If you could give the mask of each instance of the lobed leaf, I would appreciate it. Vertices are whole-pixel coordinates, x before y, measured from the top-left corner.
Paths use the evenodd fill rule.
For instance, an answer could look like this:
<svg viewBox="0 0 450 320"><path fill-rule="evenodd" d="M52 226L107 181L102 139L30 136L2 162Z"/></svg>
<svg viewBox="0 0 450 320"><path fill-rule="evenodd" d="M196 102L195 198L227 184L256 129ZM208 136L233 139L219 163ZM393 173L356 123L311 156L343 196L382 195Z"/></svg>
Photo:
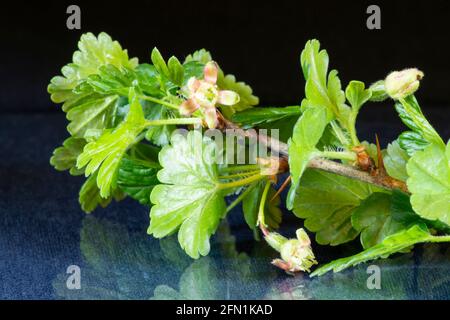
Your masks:
<svg viewBox="0 0 450 320"><path fill-rule="evenodd" d="M71 175L80 175L84 173L84 170L81 170L76 167L76 161L78 156L82 153L83 149L86 144L86 140L79 138L70 137L64 141L63 146L59 147L54 150L53 155L50 160L51 165L57 170L62 171L69 170Z"/></svg>
<svg viewBox="0 0 450 320"><path fill-rule="evenodd" d="M405 125L409 127L412 131L402 133L399 138L399 144L411 157L417 150L423 150L428 144L433 143L444 147L445 145L442 139L424 116L418 103L414 95L411 95L403 99L402 99L395 104L395 107L401 119Z"/></svg>
<svg viewBox="0 0 450 320"><path fill-rule="evenodd" d="M270 123L284 119L292 117L298 117L301 113L299 106L287 106L289 107L277 108L271 108L267 107L261 108L253 108L249 109L233 114L232 121L241 125L241 127L248 128L254 127L260 124L265 123Z"/></svg>
<svg viewBox="0 0 450 320"><path fill-rule="evenodd" d="M116 183L118 167L123 156L129 147L135 143L137 137L144 127L145 121L143 111L138 99L135 94L133 88L130 92L130 109L125 121L120 124L115 130L105 130L98 140L88 143L84 148L83 153L77 158L77 167L81 169L86 166L84 175L88 176L98 171L97 180L97 184L100 189L100 195L106 199L110 194L111 189L115 187Z"/></svg>
<svg viewBox="0 0 450 320"><path fill-rule="evenodd" d="M171 144L164 147L160 152L159 161L162 167L158 174L158 178L163 184L157 185L151 193L151 202L155 205L151 208L150 217L150 225L147 232L158 238L162 238L178 230L178 239L182 248L193 258L197 258L201 255L207 255L210 249L209 237L215 232L221 219L225 216L226 206L222 192L217 188L218 182L218 169L215 160L215 150L216 146L213 140L207 137L202 137L201 133L191 130L186 137L180 134L176 134L172 137Z"/></svg>
<svg viewBox="0 0 450 320"><path fill-rule="evenodd" d="M118 95L106 96L99 95L94 93L94 94L89 95L89 99L81 104L73 106L70 110L67 110L67 118L70 122L67 128L70 134L76 137L83 137L86 131L109 128L112 126L112 120L114 113L114 109L118 102Z"/></svg>
<svg viewBox="0 0 450 320"><path fill-rule="evenodd" d="M223 71L220 68L219 70L217 82L218 87L223 90L230 90L235 92L239 95L240 99L238 103L232 106L225 106L221 108L221 110L225 117L230 118L236 112L251 108L259 104L259 98L253 95L253 91L251 87L244 82L237 81L235 76L231 74L225 75Z"/></svg>
<svg viewBox="0 0 450 320"><path fill-rule="evenodd" d="M411 193L411 203L413 208L421 217L431 220L438 220L450 226L450 142L448 142L445 150L439 145L431 144L421 151L415 153L408 162L407 167L407 172L409 177L407 181L408 188Z"/></svg>
<svg viewBox="0 0 450 320"><path fill-rule="evenodd" d="M184 63L197 62L198 62L204 65L213 59L210 53L210 52L204 49L200 49L191 54L188 55L185 59Z"/></svg>
<svg viewBox="0 0 450 320"><path fill-rule="evenodd" d="M138 59L129 59L127 51L122 49L120 45L117 41L113 41L106 33L100 33L97 38L91 33L83 34L78 44L79 50L74 53L73 58L73 62L63 67L61 71L63 75L52 78L48 88L52 101L56 103L63 103L63 109L67 114L67 118L71 122L68 127L68 131L74 136L82 138L87 129L102 129L110 127L112 114L113 109L117 100L117 96L103 95L92 92L75 92L77 87L90 76L98 74L102 66L111 65L119 69L124 68L132 70L138 65Z"/></svg>
<svg viewBox="0 0 450 320"><path fill-rule="evenodd" d="M88 76L85 81L84 81L74 89L74 92L80 94L87 93L91 90L100 94L107 95L118 94L127 95L129 88L133 85L133 81L137 79L136 73L132 70L123 67L119 69L113 65L110 64L99 67L98 72L99 73Z"/></svg>
<svg viewBox="0 0 450 320"><path fill-rule="evenodd" d="M160 168L158 163L141 160L126 155L122 158L118 171L117 184L119 188L132 198L144 205L150 205L150 194L154 186L160 183L157 178L157 173Z"/></svg>
<svg viewBox="0 0 450 320"><path fill-rule="evenodd" d="M352 107L352 109L356 112L358 112L362 105L368 101L369 101L372 95L372 91L369 89L365 89L365 86L363 82L359 81L351 81L347 87L345 92L347 100L348 100Z"/></svg>
<svg viewBox="0 0 450 320"><path fill-rule="evenodd" d="M311 107L305 110L295 125L292 137L289 141L289 162L291 177L292 177L291 186L287 199L287 205L288 209L292 209L296 192L300 179L310 160L319 155L319 151L316 147L320 140L328 123L326 109L317 105L316 107Z"/></svg>
<svg viewBox="0 0 450 320"><path fill-rule="evenodd" d="M351 217L351 222L354 229L361 233L360 237L363 248L367 249L383 241L388 236L411 226L411 221L403 219L401 221L396 219L393 214L392 203L392 195L384 193L375 192L361 202L358 208L356 208ZM417 221L413 221L414 224Z"/></svg>
<svg viewBox="0 0 450 320"><path fill-rule="evenodd" d="M397 189L392 191L391 205L392 217L397 221L408 227L414 225L420 225L424 228L426 227L433 228L437 230L449 233L450 227L447 225L438 221L433 221L425 219L418 215L414 210L411 205L410 199L410 195L403 192Z"/></svg>
<svg viewBox="0 0 450 320"><path fill-rule="evenodd" d="M125 196L121 191L116 189L112 191L112 195L105 198L100 195L100 191L97 185L97 174L89 176L85 182L82 186L79 193L79 202L83 211L87 213L90 213L95 210L99 205L103 208L109 205L113 198L117 201L122 200Z"/></svg>
<svg viewBox="0 0 450 320"><path fill-rule="evenodd" d="M305 227L309 230L316 233L316 241L320 244L338 245L355 239L359 233L352 225L351 218L356 209L361 205L362 201L368 197L374 192L382 192L382 189L373 186L369 184L354 180L341 176L317 170L308 169L304 174L301 180L297 191L293 208L293 212L297 217L305 219Z"/></svg>
<svg viewBox="0 0 450 320"><path fill-rule="evenodd" d="M302 102L302 109L320 106L327 107L329 121L334 118L338 119L341 123L346 123L348 118L349 108L345 104L345 95L341 88L341 84L336 70L332 70L328 73L329 58L326 50L320 50L320 42L316 40L309 40L306 44L300 58L304 77L306 81L305 92L305 98Z"/></svg>
<svg viewBox="0 0 450 320"><path fill-rule="evenodd" d="M322 275L330 271L339 272L349 267L357 265L364 262L381 258L386 258L391 255L404 250L416 244L426 242L432 242L449 241L449 240L430 235L428 231L420 226L415 225L410 228L391 235L387 237L380 243L355 255L348 257L335 260L315 270L311 275L312 277Z"/></svg>
<svg viewBox="0 0 450 320"><path fill-rule="evenodd" d="M384 157L384 162L385 168L389 176L402 181L406 181L408 177L407 170L406 172L406 167L409 157L406 151L402 148L397 140L387 146L386 154Z"/></svg>
<svg viewBox="0 0 450 320"><path fill-rule="evenodd" d="M399 135L398 141L401 148L406 152L408 156L412 156L415 152L420 151L426 148L429 144L429 142L423 137L421 133L416 132L412 131L405 131Z"/></svg>
<svg viewBox="0 0 450 320"><path fill-rule="evenodd" d="M72 91L79 83L79 81L84 79L93 74L97 74L100 67L104 65L110 64L119 68L122 67L133 69L139 64L137 58L129 59L127 50L123 50L118 42L111 39L107 34L102 32L96 37L91 33L83 34L78 44L79 51L76 51L73 56L73 62L62 68L63 77L59 76L53 78L48 88L53 102L58 103L64 102L70 99L73 95Z"/></svg>

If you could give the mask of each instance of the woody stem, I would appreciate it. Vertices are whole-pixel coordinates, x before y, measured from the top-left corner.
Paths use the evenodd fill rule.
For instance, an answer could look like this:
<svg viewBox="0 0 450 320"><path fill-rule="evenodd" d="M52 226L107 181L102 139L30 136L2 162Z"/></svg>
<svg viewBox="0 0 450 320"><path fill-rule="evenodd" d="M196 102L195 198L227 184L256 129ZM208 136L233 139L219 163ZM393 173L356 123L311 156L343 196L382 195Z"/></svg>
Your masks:
<svg viewBox="0 0 450 320"><path fill-rule="evenodd" d="M392 179L381 179L376 176L372 176L369 172L363 171L355 167L330 160L319 158L314 158L308 163L308 167L332 173L371 184L386 189L391 190L397 188L392 182ZM273 151L281 155L281 161L285 161L288 157L288 145L278 140L256 132L255 130L244 130L234 123L226 119L221 115L218 116L222 124L222 129L232 129L236 130L236 133L248 138L256 138L261 143L265 145Z"/></svg>

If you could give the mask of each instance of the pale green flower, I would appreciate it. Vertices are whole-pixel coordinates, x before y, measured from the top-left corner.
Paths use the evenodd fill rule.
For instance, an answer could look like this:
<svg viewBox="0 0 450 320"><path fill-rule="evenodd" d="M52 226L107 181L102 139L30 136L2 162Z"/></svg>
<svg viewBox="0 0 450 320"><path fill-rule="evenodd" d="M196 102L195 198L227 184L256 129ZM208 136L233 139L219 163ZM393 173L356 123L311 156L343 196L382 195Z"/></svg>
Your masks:
<svg viewBox="0 0 450 320"><path fill-rule="evenodd" d="M296 231L297 239L288 239L281 235L275 232L270 232L266 234L265 239L271 247L280 252L281 259L274 259L271 263L289 273L293 273L302 271L310 272L310 268L315 264L317 264L313 251L312 251L310 239L302 227Z"/></svg>
<svg viewBox="0 0 450 320"><path fill-rule="evenodd" d="M211 129L216 127L218 123L216 108L216 104L229 106L237 104L239 102L240 98L236 92L228 90L220 90L216 84L218 73L218 68L215 62L210 61L205 65L204 72L204 79L200 80L193 77L190 78L185 89L188 99L180 105L180 112L184 115L189 115L199 109L202 111L207 125Z"/></svg>
<svg viewBox="0 0 450 320"><path fill-rule="evenodd" d="M411 68L400 71L395 71L391 73L386 77L385 82L385 88L388 95L395 100L401 99L406 97L414 93L418 89L420 85L420 81L424 76L423 72L415 68Z"/></svg>

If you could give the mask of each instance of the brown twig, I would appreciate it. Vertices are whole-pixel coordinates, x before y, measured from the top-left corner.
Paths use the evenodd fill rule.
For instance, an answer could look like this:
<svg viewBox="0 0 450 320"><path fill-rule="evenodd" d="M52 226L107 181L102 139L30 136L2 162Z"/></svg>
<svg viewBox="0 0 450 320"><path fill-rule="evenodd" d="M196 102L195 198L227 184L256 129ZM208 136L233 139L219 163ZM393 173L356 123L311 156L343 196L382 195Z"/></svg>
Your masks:
<svg viewBox="0 0 450 320"><path fill-rule="evenodd" d="M406 192L408 192L406 184L389 176L387 177L379 176L370 174L370 172L364 171L352 166L321 158L315 158L309 161L308 167L332 173L378 186L379 187L390 190L395 189L400 189ZM281 157L285 158L284 161L288 158L288 145L278 140L265 135L256 133L254 130L244 130L234 123L228 120L219 113L220 129L233 129L247 138L254 138L265 145L273 151L281 155Z"/></svg>

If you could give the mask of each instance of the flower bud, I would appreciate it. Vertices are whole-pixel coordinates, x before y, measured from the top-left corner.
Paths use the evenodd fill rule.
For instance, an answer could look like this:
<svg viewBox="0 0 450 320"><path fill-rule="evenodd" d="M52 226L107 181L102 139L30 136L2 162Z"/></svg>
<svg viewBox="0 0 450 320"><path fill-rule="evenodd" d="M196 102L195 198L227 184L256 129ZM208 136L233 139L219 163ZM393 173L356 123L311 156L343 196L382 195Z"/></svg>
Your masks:
<svg viewBox="0 0 450 320"><path fill-rule="evenodd" d="M406 97L414 93L419 88L420 82L424 75L421 71L415 68L412 68L401 71L395 71L391 73L386 77L385 82L385 88L388 95L395 100L401 99Z"/></svg>
<svg viewBox="0 0 450 320"><path fill-rule="evenodd" d="M288 239L278 233L274 232L269 232L265 237L266 242L274 249L278 252L280 252L283 245L284 244L288 241Z"/></svg>
<svg viewBox="0 0 450 320"><path fill-rule="evenodd" d="M306 232L301 228L296 231L297 239L288 239L275 232L269 232L265 237L265 239L271 247L280 252L281 258L273 260L272 263L287 272L292 273L302 271L309 272L311 267L315 264L318 264L311 248L311 242Z"/></svg>

